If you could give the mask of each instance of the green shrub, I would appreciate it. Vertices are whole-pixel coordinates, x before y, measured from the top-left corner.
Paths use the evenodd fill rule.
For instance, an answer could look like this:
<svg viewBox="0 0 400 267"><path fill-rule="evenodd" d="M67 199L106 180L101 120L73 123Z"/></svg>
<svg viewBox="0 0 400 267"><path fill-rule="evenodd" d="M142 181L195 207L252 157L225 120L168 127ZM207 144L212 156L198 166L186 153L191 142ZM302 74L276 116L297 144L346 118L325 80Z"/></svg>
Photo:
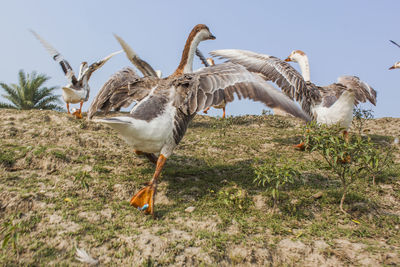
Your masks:
<svg viewBox="0 0 400 267"><path fill-rule="evenodd" d="M267 191L270 193L273 200L274 206L274 210L276 209L279 198L281 188L288 184L293 184L296 178L300 177L300 173L296 166L296 163L291 160L277 156L273 156L268 158L261 164L255 166L254 171L256 176L254 182L264 187L267 187Z"/></svg>
<svg viewBox="0 0 400 267"><path fill-rule="evenodd" d="M318 125L314 122L307 125L304 132L306 150L313 152L317 152L324 160L329 170L330 170L340 179L343 191L342 197L340 203L340 209L343 213L347 214L343 207L344 202L350 186L357 180L365 176L364 167L364 159L367 150L371 148L371 143L369 140L358 135L354 136L348 140L341 132L343 129L337 125L330 126L322 125Z"/></svg>

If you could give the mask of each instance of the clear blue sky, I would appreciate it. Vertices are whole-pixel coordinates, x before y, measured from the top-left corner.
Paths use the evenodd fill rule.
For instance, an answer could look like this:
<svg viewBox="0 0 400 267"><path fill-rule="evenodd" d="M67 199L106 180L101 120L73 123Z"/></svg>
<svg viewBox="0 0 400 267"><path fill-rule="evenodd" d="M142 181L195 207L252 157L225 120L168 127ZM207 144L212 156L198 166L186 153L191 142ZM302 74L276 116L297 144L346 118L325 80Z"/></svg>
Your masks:
<svg viewBox="0 0 400 267"><path fill-rule="evenodd" d="M178 64L186 38L193 26L199 23L207 24L217 40L202 42L199 47L205 54L211 50L233 48L249 50L285 58L295 49L300 49L307 53L310 61L311 79L318 85L327 85L335 82L339 75L356 75L376 89L378 93L377 106L373 108L377 117L400 117L400 70L387 70L396 61L400 61L400 50L387 40L392 39L400 43L400 28L399 21L400 1L396 0L374 1L370 0L308 1L239 1L232 0L172 1L49 1L27 1L0 1L0 32L1 36L0 51L0 81L10 83L17 81L17 74L20 69L30 72L34 70L52 77L47 86L61 86L67 83L59 66L50 57L41 45L27 29L32 28L64 55L77 73L82 61L93 62L121 48L111 33L116 33L126 40L136 52L156 69L162 70L164 77L173 72ZM132 65L124 55L120 54L111 59L103 68L94 73L90 81L91 93L89 103L84 103L84 111L88 108L90 102L110 75L123 67ZM246 114L260 114L264 105L243 101L237 101L227 107L227 115ZM193 68L202 67L197 59ZM221 114L220 109L209 114Z"/></svg>

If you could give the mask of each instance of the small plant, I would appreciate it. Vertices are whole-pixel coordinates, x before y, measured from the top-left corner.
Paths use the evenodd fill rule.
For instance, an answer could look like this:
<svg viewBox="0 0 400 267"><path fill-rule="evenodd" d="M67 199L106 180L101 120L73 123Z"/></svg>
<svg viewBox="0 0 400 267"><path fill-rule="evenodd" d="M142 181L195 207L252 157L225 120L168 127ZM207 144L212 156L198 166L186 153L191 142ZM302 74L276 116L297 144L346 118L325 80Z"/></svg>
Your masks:
<svg viewBox="0 0 400 267"><path fill-rule="evenodd" d="M293 161L279 157L275 156L267 158L263 164L255 166L254 171L256 176L254 182L264 187L268 185L267 191L269 191L273 200L274 205L273 210L276 209L279 198L281 188L288 184L293 184L296 178L300 176L300 173Z"/></svg>
<svg viewBox="0 0 400 267"><path fill-rule="evenodd" d="M79 183L82 187L88 191L89 191L89 186L88 179L90 179L92 178L88 172L84 171L80 171L74 175L74 181L75 183Z"/></svg>
<svg viewBox="0 0 400 267"><path fill-rule="evenodd" d="M5 167L12 167L16 161L15 154L13 151L9 150L10 151L4 150L0 153L0 165L4 166Z"/></svg>
<svg viewBox="0 0 400 267"><path fill-rule="evenodd" d="M377 176L383 173L384 171L389 169L394 166L394 158L393 154L394 150L394 146L390 145L383 147L378 146L372 143L368 137L368 146L366 149L365 153L362 158L362 162L364 167L368 174L372 176L373 185L375 185L375 181Z"/></svg>
<svg viewBox="0 0 400 267"><path fill-rule="evenodd" d="M363 131L365 122L366 120L373 119L374 118L373 111L370 109L364 109L357 107L353 109L353 120L352 122L353 126L357 131L359 135L361 135Z"/></svg>
<svg viewBox="0 0 400 267"><path fill-rule="evenodd" d="M21 229L21 223L14 223L13 217L3 223L3 226L0 232L3 241L2 242L2 249L5 249L11 242L13 249L17 251L18 239L20 235Z"/></svg>
<svg viewBox="0 0 400 267"><path fill-rule="evenodd" d="M250 201L247 192L243 189L235 185L228 188L223 189L218 192L218 199L225 205L229 208L232 209L246 210L249 206L250 205Z"/></svg>
<svg viewBox="0 0 400 267"><path fill-rule="evenodd" d="M332 171L340 180L342 185L343 191L342 197L340 203L340 209L343 213L348 214L343 208L343 205L350 186L358 179L366 175L362 171L364 167L363 164L363 158L367 150L371 147L371 143L366 139L358 135L347 141L345 137L340 131L344 130L337 125L330 126L322 125L318 125L315 123L309 123L304 132L306 149L311 152L315 151L322 157L327 165L328 169Z"/></svg>

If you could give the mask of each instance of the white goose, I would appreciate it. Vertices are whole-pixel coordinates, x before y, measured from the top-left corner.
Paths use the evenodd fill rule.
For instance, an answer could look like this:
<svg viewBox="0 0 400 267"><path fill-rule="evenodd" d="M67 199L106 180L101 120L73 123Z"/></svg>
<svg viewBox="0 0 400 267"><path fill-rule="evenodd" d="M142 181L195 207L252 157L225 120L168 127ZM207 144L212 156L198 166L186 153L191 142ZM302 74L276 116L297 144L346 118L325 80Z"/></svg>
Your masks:
<svg viewBox="0 0 400 267"><path fill-rule="evenodd" d="M389 68L389 70L396 69L400 68L400 61L397 62L392 66ZM395 45L400 48L400 45L395 42L391 40L389 41Z"/></svg>
<svg viewBox="0 0 400 267"><path fill-rule="evenodd" d="M59 63L65 75L69 82L70 83L62 88L62 97L66 103L67 109L68 114L70 114L69 104L80 103L80 108L73 114L78 118L82 118L82 113L81 113L83 102L85 102L89 99L90 88L88 83L92 73L101 67L112 57L117 54L122 52L122 50L111 54L103 59L90 65L90 67L87 62L81 62L78 78L76 78L74 72L69 64L63 57L60 53L35 32L31 30L33 34L41 43L46 49L55 61Z"/></svg>
<svg viewBox="0 0 400 267"><path fill-rule="evenodd" d="M139 102L134 106L129 115L125 116L106 118L95 120L107 124L119 132L124 140L134 148L138 153L158 154L155 172L152 179L147 186L134 195L130 202L134 206L148 213L153 214L154 199L159 176L166 161L185 134L188 124L197 113L205 108L221 102L223 98L229 102L234 100L234 92L239 97L249 98L266 104L273 107L278 106L296 116L309 120L308 116L290 99L279 91L267 84L259 77L247 71L243 66L231 63L226 63L200 69L193 73L192 66L195 51L200 41L215 39L206 25L200 24L194 27L187 40L179 66L172 75L162 79L155 77L137 77L136 80L125 86L111 90L113 94L110 98L116 104L134 100Z"/></svg>
<svg viewBox="0 0 400 267"><path fill-rule="evenodd" d="M260 74L266 80L275 82L290 98L294 98L299 101L304 111L319 123L330 124L339 124L344 128L346 135L352 121L354 106L361 102L369 101L376 106L376 91L368 85L355 76L342 76L338 78L338 82L327 86L321 87L317 86L310 81L310 75L308 59L305 53L299 50L293 51L287 59L283 61L275 57L243 50L235 50L219 50L211 52L210 54L226 59L231 62L243 65L250 71ZM302 74L301 75L285 61L293 61L299 63Z"/></svg>

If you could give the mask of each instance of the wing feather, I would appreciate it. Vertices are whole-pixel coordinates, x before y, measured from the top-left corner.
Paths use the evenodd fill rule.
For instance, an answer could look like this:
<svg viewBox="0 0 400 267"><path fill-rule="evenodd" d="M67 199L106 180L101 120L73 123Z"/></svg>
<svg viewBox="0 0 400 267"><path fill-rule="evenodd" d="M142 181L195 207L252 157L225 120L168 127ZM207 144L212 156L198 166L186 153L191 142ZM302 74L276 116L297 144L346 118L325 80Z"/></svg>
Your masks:
<svg viewBox="0 0 400 267"><path fill-rule="evenodd" d="M138 81L140 78L134 70L130 68L125 68L112 75L108 81L104 84L91 104L88 113L88 118L91 119L98 110L109 112L112 108L117 110L123 107L129 106L135 99L138 100L142 98L145 92L138 93L136 98L129 95L131 88L130 84Z"/></svg>
<svg viewBox="0 0 400 267"><path fill-rule="evenodd" d="M60 64L61 68L69 82L73 85L76 85L78 82L73 70L67 60L64 59L62 55L39 35L34 31L30 30L33 35L35 36L48 52L56 62Z"/></svg>
<svg viewBox="0 0 400 267"><path fill-rule="evenodd" d="M133 50L122 38L115 34L114 35L115 37L120 44L129 60L133 63L144 76L148 76L157 77L157 74L150 64L140 58Z"/></svg>
<svg viewBox="0 0 400 267"><path fill-rule="evenodd" d="M368 100L370 102L374 105L376 105L376 98L377 94L375 90L370 86L366 83L360 80L358 77L354 76L342 76L338 78L338 83L342 84L348 88L352 89L355 93L355 97L356 105L360 102L364 103Z"/></svg>
<svg viewBox="0 0 400 267"><path fill-rule="evenodd" d="M86 76L87 81L89 81L90 77L91 77L92 73L101 67L110 59L114 56L122 52L122 50L119 51L115 52L114 52L107 56L103 59L93 63L80 75L81 79L81 80Z"/></svg>
<svg viewBox="0 0 400 267"><path fill-rule="evenodd" d="M217 104L224 100L228 102L234 101L234 93L239 99L244 98L248 98L253 100L262 102L272 108L277 107L295 116L308 121L310 119L308 115L298 107L296 103L280 91L275 88L271 85L267 83L257 75L248 71L243 66L229 62L201 69L189 74L186 74L176 81L175 88L178 88L177 92L181 92L182 97L178 98L174 104L190 114L192 114L210 106L212 104ZM212 101L207 99L204 103L202 98L199 105L198 90L202 90L207 98L212 97Z"/></svg>

